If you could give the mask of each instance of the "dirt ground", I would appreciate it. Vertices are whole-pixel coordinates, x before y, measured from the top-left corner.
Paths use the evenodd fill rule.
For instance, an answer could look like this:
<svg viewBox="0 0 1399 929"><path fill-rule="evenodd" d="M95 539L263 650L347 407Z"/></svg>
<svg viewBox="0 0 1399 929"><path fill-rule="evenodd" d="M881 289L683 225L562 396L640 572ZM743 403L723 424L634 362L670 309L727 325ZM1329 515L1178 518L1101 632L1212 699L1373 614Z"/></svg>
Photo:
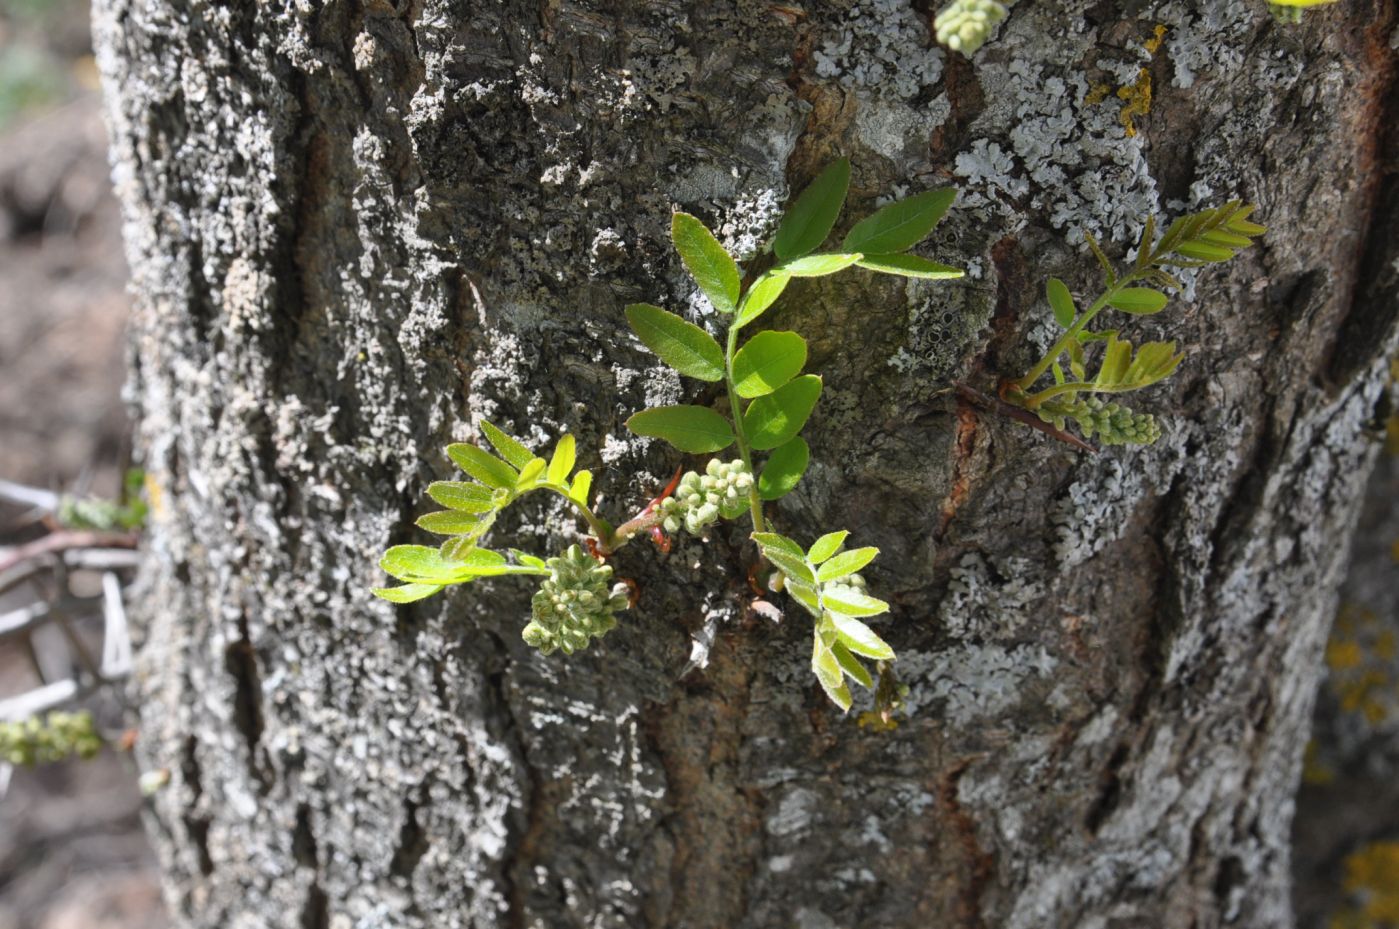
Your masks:
<svg viewBox="0 0 1399 929"><path fill-rule="evenodd" d="M0 175L0 478L57 490L81 488L106 495L114 493L129 429L120 395L124 372L123 330L128 308L118 211L111 195L99 99L76 80L57 86L52 95L18 112L7 104L18 92L13 85L0 86ZM161 929L167 925L155 861L141 824L142 803L130 759L108 752L96 759L17 771L0 804L0 929ZM53 58L83 68L80 9L52 34L58 46ZM13 651L0 654L0 697L9 697L33 684L26 668ZM14 74L13 35L0 5L0 83Z"/></svg>

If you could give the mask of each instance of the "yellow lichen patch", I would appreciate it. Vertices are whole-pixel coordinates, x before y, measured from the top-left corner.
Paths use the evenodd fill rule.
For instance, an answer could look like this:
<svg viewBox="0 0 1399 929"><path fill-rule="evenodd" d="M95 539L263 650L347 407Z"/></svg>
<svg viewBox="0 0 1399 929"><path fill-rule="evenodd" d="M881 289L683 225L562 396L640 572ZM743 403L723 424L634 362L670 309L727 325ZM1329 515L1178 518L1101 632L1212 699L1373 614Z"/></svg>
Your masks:
<svg viewBox="0 0 1399 929"><path fill-rule="evenodd" d="M1314 786L1322 786L1332 783L1335 778L1335 771L1322 760L1315 740L1307 744L1304 755L1302 778L1306 784Z"/></svg>
<svg viewBox="0 0 1399 929"><path fill-rule="evenodd" d="M857 717L857 725L863 729L869 729L875 732L885 732L895 730L898 726L898 721L890 716L876 711L863 711Z"/></svg>
<svg viewBox="0 0 1399 929"><path fill-rule="evenodd" d="M1097 105L1103 102L1109 95L1112 91L1110 85L1103 83L1099 83L1093 85L1083 101L1084 105L1089 106Z"/></svg>
<svg viewBox="0 0 1399 929"><path fill-rule="evenodd" d="M142 477L143 485L151 514L156 520L164 517L164 507L163 494L159 485L151 473L147 470Z"/></svg>
<svg viewBox="0 0 1399 929"><path fill-rule="evenodd" d="M1145 41L1144 46L1148 52L1153 55L1158 51L1164 42L1165 36L1168 30L1164 24L1156 24L1154 31L1154 37Z"/></svg>
<svg viewBox="0 0 1399 929"><path fill-rule="evenodd" d="M1328 685L1345 713L1360 714L1369 724L1376 725L1390 718L1399 706L1399 688L1394 659L1399 648L1394 631L1385 627L1373 611L1347 603L1341 609L1324 654L1330 674Z"/></svg>
<svg viewBox="0 0 1399 929"><path fill-rule="evenodd" d="M1365 846L1348 856L1345 861L1344 889L1353 899L1352 903L1332 916L1330 929L1382 929L1399 925L1399 842L1381 841Z"/></svg>
<svg viewBox="0 0 1399 929"><path fill-rule="evenodd" d="M1119 113L1119 117L1124 127L1126 136L1131 139L1138 133L1134 122L1136 117L1148 115L1152 100L1152 83L1149 69L1142 68L1134 84L1120 88L1116 95L1126 104Z"/></svg>

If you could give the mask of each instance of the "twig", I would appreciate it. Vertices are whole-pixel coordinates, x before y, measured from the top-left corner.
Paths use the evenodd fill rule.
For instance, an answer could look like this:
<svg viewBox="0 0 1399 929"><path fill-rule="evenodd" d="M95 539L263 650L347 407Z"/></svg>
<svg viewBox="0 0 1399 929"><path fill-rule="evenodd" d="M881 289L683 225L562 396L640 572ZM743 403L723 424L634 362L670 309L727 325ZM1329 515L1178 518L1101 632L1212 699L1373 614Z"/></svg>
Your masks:
<svg viewBox="0 0 1399 929"><path fill-rule="evenodd" d="M976 390L962 383L956 383L954 387L959 397L973 404L1015 420L1062 442L1093 454L1098 454L1098 449L1083 440L1044 421L1034 414Z"/></svg>
<svg viewBox="0 0 1399 929"><path fill-rule="evenodd" d="M0 574L20 563L46 554L55 553L77 548L123 548L134 549L138 543L138 535L133 532L114 532L79 530L59 530L36 540L16 547L6 556L0 559Z"/></svg>

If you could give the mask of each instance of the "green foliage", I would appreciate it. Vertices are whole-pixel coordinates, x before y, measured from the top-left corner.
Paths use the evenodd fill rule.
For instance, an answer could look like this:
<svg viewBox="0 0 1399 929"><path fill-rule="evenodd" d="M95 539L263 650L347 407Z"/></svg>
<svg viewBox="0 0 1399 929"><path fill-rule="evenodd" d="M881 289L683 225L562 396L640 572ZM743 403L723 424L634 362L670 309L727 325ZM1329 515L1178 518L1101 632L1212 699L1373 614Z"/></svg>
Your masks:
<svg viewBox="0 0 1399 929"><path fill-rule="evenodd" d="M1004 398L1036 414L1041 420L1061 430L1072 421L1088 438L1096 435L1103 444L1152 444L1161 433L1152 416L1136 413L1118 403L1105 401L1093 395L1123 393L1146 388L1172 375L1184 358L1173 342L1148 342L1135 349L1114 330L1091 331L1086 328L1104 309L1111 308L1132 316L1152 315L1166 308L1169 292L1182 287L1170 271L1177 268L1198 268L1232 259L1267 229L1248 220L1253 208L1233 200L1225 205L1179 218L1157 239L1153 219L1146 220L1133 263L1124 271L1115 267L1091 235L1087 241L1104 274L1104 291L1081 313L1067 285L1057 278L1049 278L1045 291L1055 320L1064 333L1041 360L1024 377L1002 384ZM1035 390L1036 384L1045 373L1053 374L1054 384ZM1096 371L1089 376L1089 351L1098 354Z"/></svg>
<svg viewBox="0 0 1399 929"><path fill-rule="evenodd" d="M907 252L926 238L954 202L955 190L933 190L890 203L853 226L837 251L819 252L838 222L849 184L851 166L843 159L828 166L793 202L778 225L770 264L751 273L747 287L736 261L698 218L682 212L673 215L670 235L682 263L726 325L723 343L700 326L657 306L641 302L624 308L627 320L642 345L682 376L725 386L726 410L691 403L640 410L626 422L632 433L663 440L685 454L713 454L737 445L738 457L684 473L673 489L615 528L591 510L591 473L570 474L576 463L575 439L564 435L548 461L491 423L481 424L489 448L464 443L449 445L446 453L472 480L433 482L427 495L447 509L420 517L418 527L447 537L442 546L400 545L386 551L380 566L403 585L373 591L383 599L408 604L454 585L513 573L547 577L532 600L533 617L522 636L543 653L579 651L615 626L615 613L628 602L619 587L611 588L606 556L639 535L686 532L700 536L721 519L750 518L761 552L780 571L785 589L815 617L814 670L830 698L844 709L851 705L845 677L872 688L874 679L856 656L891 662L895 653L858 619L886 612L888 605L867 595L858 572L878 553L873 548L841 552L845 532L822 536L810 554L766 530L763 505L794 490L807 470L811 449L800 433L812 416L824 386L819 375L801 373L810 356L805 338L793 331L758 331L741 343L740 334L773 306L793 279L829 276L853 267L910 278L946 280L964 276L961 270ZM576 545L549 561L519 552L504 553L478 547L503 511L522 496L539 489L564 498L589 527L591 554ZM765 462L755 462L755 453L768 453Z"/></svg>
<svg viewBox="0 0 1399 929"><path fill-rule="evenodd" d="M91 758L101 751L104 743L97 731L91 714L86 711L73 713L54 711L48 713L42 718L36 717L14 722L0 722L0 761L17 766L32 766L60 761L70 757Z"/></svg>
<svg viewBox="0 0 1399 929"><path fill-rule="evenodd" d="M65 495L60 498L55 517L60 524L69 528L102 531L136 531L143 528L148 514L148 507L142 495L145 474L143 470L132 467L124 475L123 492L119 500L114 501L93 497L79 497Z"/></svg>
<svg viewBox="0 0 1399 929"><path fill-rule="evenodd" d="M856 656L890 662L896 657L891 647L860 619L885 614L890 606L866 593L864 579L857 573L879 554L875 547L841 551L848 532L842 531L820 537L807 551L789 538L775 533L754 532L753 537L764 554L782 574L785 591L815 618L811 667L827 696L845 711L853 704L846 677L869 690L874 688L873 678Z"/></svg>

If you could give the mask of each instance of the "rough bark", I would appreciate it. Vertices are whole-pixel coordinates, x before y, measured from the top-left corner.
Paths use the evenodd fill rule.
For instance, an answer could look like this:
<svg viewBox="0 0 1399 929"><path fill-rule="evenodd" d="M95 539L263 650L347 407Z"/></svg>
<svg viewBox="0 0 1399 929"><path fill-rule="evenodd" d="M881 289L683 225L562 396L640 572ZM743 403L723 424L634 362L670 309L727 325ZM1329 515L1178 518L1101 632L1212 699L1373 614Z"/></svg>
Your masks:
<svg viewBox="0 0 1399 929"><path fill-rule="evenodd" d="M141 755L173 776L153 806L172 904L189 926L1183 927L1288 925L1291 803L1356 500L1377 445L1369 433L1395 339L1398 212L1385 124L1395 116L1394 0L1350 0L1287 30L1243 0L1022 3L974 64L930 46L928 8L897 1L653 3L429 0L235 3L99 0L95 17L137 300L132 387L146 462L160 489L146 576ZM885 192L957 183L964 193L931 253L973 269L964 285L903 284L862 274L792 287L771 324L803 330L828 386L810 434L816 464L774 519L799 539L840 527L885 550L870 580L897 604L883 632L899 652L909 717L886 733L834 713L810 678L805 622L744 619L742 533L679 544L669 557L634 545L617 562L643 593L624 625L582 656L541 658L521 643L526 585L488 585L407 609L369 599L381 547L407 539L427 481L453 473L439 449L484 415L534 441L573 430L616 512L631 509L663 484L676 459L620 425L643 404L699 397L623 335L622 304L648 298L704 316L665 240L672 208L695 211L746 252L769 234L783 199L837 153L854 157L853 216ZM1082 232L1127 242L1144 216L1237 197L1256 201L1271 231L1262 247L1198 280L1176 307L1129 330L1181 340L1189 360L1149 401L1169 425L1154 448L1085 456L945 394L950 378L986 386L1025 367L1049 330L1042 278L1092 285ZM559 513L529 510L514 539L555 549L571 537ZM1146 75L1155 98L1130 137L1118 115ZM706 667L683 674L694 643L710 642Z"/></svg>

